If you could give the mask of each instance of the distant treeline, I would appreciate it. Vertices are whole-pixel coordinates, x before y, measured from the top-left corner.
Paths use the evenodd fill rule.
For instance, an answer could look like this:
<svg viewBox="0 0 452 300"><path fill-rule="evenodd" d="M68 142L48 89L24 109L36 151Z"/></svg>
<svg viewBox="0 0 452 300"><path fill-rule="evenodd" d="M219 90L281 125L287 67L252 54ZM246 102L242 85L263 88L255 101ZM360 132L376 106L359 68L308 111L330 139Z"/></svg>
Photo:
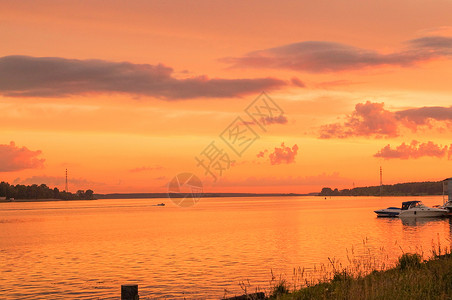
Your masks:
<svg viewBox="0 0 452 300"><path fill-rule="evenodd" d="M168 198L168 193L115 193L111 194L96 194L94 195L96 199L130 199L153 198ZM196 196L206 198L225 197L261 197L284 196L295 196L312 195L316 195L319 193L303 194L296 194L292 193L288 194L282 194L280 193L276 194L266 193L268 194L246 193L201 193ZM186 197L187 195L183 193L170 193L171 198L177 198Z"/></svg>
<svg viewBox="0 0 452 300"><path fill-rule="evenodd" d="M335 189L334 190L328 187L323 188L320 194L322 196L391 196L411 196L434 195L441 195L443 191L442 180L437 182L422 182L400 183L392 185L373 186L367 187L359 187L351 189L345 189L341 190Z"/></svg>
<svg viewBox="0 0 452 300"><path fill-rule="evenodd" d="M11 185L5 182L0 182L0 197L6 197L6 199L14 198L15 199L50 199L73 200L89 200L93 199L94 192L89 189L85 191L81 190L77 191L75 194L69 192L61 191L57 188L51 189L47 185L43 184L39 185L39 186L35 184L27 186L25 185Z"/></svg>

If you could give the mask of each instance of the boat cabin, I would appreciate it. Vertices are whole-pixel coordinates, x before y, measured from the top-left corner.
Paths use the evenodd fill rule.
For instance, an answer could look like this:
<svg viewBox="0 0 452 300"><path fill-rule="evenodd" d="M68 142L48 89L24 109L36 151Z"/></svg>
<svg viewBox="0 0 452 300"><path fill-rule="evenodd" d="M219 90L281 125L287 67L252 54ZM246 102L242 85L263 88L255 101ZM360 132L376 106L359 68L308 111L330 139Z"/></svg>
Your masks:
<svg viewBox="0 0 452 300"><path fill-rule="evenodd" d="M410 208L415 207L421 205L421 201L405 201L407 202L402 202L402 205L401 210L408 210Z"/></svg>
<svg viewBox="0 0 452 300"><path fill-rule="evenodd" d="M451 178L447 178L443 180L443 203L450 202L452 202L452 176Z"/></svg>

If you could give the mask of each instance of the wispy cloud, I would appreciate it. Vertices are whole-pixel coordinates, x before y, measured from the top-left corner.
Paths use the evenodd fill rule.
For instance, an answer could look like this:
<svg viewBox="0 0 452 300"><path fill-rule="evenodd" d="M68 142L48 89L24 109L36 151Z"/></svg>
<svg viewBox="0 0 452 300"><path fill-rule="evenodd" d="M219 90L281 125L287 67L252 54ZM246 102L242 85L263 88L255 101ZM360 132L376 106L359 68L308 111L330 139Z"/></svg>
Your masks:
<svg viewBox="0 0 452 300"><path fill-rule="evenodd" d="M291 83L296 86L301 87L306 87L305 83L298 78L296 77L292 77L291 79Z"/></svg>
<svg viewBox="0 0 452 300"><path fill-rule="evenodd" d="M16 146L12 140L9 145L4 144L0 146L0 172L9 172L22 170L27 169L43 168L45 159L37 157L41 154L41 150L32 151L25 147L20 147Z"/></svg>
<svg viewBox="0 0 452 300"><path fill-rule="evenodd" d="M287 117L283 115L278 115L280 116L273 116L265 117L261 119L262 122L267 125L278 124L287 124L288 122L288 121Z"/></svg>
<svg viewBox="0 0 452 300"><path fill-rule="evenodd" d="M415 130L419 126L432 126L432 121L439 121L452 122L452 107L443 107L435 106L433 107L423 107L410 109L399 111L395 113L398 119L402 120L404 123L404 125Z"/></svg>
<svg viewBox="0 0 452 300"><path fill-rule="evenodd" d="M26 178L17 178L14 180L14 184L23 184L28 185L35 184L39 185L41 184L45 184L50 187L59 186L64 186L65 182L65 177L63 176L59 177L55 176L38 175ZM70 178L69 182L69 186L76 186L79 188L87 187L88 188L92 188L92 185L103 185L103 183L95 182L82 178Z"/></svg>
<svg viewBox="0 0 452 300"><path fill-rule="evenodd" d="M173 69L164 65L136 64L128 62L115 62L100 60L82 60L53 57L7 56L0 58L0 94L11 97L64 97L74 95L98 93L124 93L148 96L169 100L208 97L235 97L277 88L284 86L286 82L275 78L237 79L210 78L202 76L179 79L173 76Z"/></svg>
<svg viewBox="0 0 452 300"><path fill-rule="evenodd" d="M374 157L378 157L386 159L416 159L422 157L435 157L440 158L445 157L449 152L449 159L451 154L452 144L450 147L446 146L442 146L430 141L423 143L414 140L409 144L403 143L393 149L391 148L390 144L387 145L375 154Z"/></svg>
<svg viewBox="0 0 452 300"><path fill-rule="evenodd" d="M385 109L383 103L374 103L367 101L368 102L356 104L355 109L351 114L346 116L344 121L340 122L323 125L320 128L320 138L328 139L329 138L345 138L361 136L368 137L372 136L377 138L388 137L395 137L399 135L399 131L401 127L405 127L415 131L424 126L433 127L433 122L444 122L447 124L452 124L452 107L426 107L407 109L393 112Z"/></svg>
<svg viewBox="0 0 452 300"><path fill-rule="evenodd" d="M406 43L407 46L399 51L387 54L373 50L360 48L345 44L327 41L305 41L262 50L254 51L240 57L231 57L221 60L232 65L232 67L286 69L316 73L321 72L333 72L362 69L370 67L389 66L395 66L406 67L434 59L444 58L448 58L452 56L452 37L442 36L428 36L412 40Z"/></svg>
<svg viewBox="0 0 452 300"><path fill-rule="evenodd" d="M135 173L140 172L153 171L157 170L161 170L164 168L161 166L152 166L154 167L148 166L142 166L144 167L140 167L134 168L129 170L129 172Z"/></svg>

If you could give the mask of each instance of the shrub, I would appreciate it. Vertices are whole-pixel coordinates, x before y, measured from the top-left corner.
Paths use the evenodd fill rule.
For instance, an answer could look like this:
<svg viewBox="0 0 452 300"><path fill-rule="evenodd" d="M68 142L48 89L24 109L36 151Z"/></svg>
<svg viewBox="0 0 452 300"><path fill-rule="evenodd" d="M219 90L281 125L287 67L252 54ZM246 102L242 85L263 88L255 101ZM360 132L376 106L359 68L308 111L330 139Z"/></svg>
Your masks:
<svg viewBox="0 0 452 300"><path fill-rule="evenodd" d="M286 281L284 280L280 280L278 284L275 286L274 287L271 296L270 294L270 298L277 298L277 297L282 295L287 294L290 292Z"/></svg>
<svg viewBox="0 0 452 300"><path fill-rule="evenodd" d="M402 270L409 268L420 268L421 264L421 256L418 254L404 253L398 260L397 267L401 269Z"/></svg>

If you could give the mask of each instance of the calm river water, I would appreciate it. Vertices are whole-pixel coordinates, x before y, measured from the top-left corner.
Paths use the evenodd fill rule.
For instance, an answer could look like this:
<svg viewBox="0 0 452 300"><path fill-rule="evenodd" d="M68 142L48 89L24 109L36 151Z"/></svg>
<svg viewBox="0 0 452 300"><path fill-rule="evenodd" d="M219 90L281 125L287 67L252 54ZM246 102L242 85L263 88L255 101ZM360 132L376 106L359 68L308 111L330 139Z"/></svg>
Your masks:
<svg viewBox="0 0 452 300"><path fill-rule="evenodd" d="M293 268L302 267L312 271L315 265L328 264L329 257L347 264L347 255L376 257L394 261L402 252L423 251L428 255L434 243L449 247L452 227L449 219L414 220L406 223L398 219L377 219L372 210L392 206L399 206L402 201L421 200L427 205L441 204L442 196L436 197L331 197L273 197L251 198L204 198L193 208L179 208L166 199L106 200L32 203L0 203L0 294L2 299L118 299L120 295L120 284L139 283L140 299L219 299L225 295L233 296L242 292L238 282L249 282L254 287L268 288L272 273L291 280ZM163 201L166 207L152 206Z"/></svg>

